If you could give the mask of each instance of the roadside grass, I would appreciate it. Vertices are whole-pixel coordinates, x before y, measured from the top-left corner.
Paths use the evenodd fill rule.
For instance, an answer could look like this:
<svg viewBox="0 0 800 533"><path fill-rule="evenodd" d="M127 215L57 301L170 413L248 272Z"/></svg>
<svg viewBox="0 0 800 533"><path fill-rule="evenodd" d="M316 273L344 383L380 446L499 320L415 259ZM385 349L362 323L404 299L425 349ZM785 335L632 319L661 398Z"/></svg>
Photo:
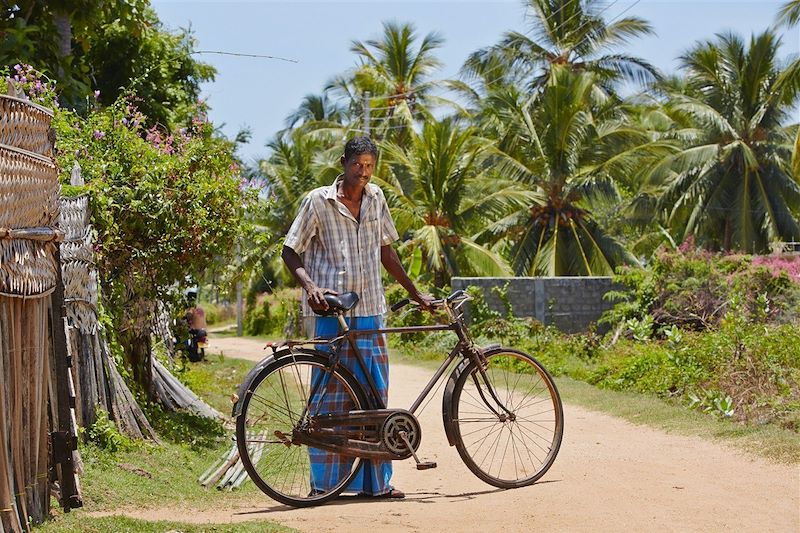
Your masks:
<svg viewBox="0 0 800 533"><path fill-rule="evenodd" d="M232 524L194 524L166 521L151 521L139 520L121 516L95 517L88 517L83 514L74 512L64 516L57 522L51 522L36 529L42 533L120 533L124 532L153 533L177 532L184 533L253 533L292 532L296 530L265 521L251 522L251 521Z"/></svg>
<svg viewBox="0 0 800 533"><path fill-rule="evenodd" d="M622 418L634 424L647 426L678 434L695 436L730 445L747 452L775 462L790 464L800 464L800 438L797 433L771 424L751 425L702 413L649 394L605 390L586 383L566 377L557 377L556 381L562 401Z"/></svg>
<svg viewBox="0 0 800 533"><path fill-rule="evenodd" d="M216 422L185 413L167 413L153 406L147 406L148 416L163 442L161 446L146 442L134 442L123 437L115 440L114 449L103 448L94 443L83 443L80 449L85 469L80 477L83 490L84 507L66 514L61 512L54 502L54 519L35 529L48 532L93 531L120 531L141 532L178 530L182 532L217 531L292 531L266 521L224 526L173 524L131 520L123 517L96 518L88 516L88 512L113 512L131 509L177 507L184 509L208 509L217 506L231 507L262 497L269 500L248 480L236 491L219 491L215 487L203 488L197 479L226 453L234 443L232 425L223 426ZM231 409L230 396L252 366L251 362L211 355L206 362L190 364L177 374L211 405L227 416Z"/></svg>
<svg viewBox="0 0 800 533"><path fill-rule="evenodd" d="M273 341L284 340L285 336L278 335L278 336L269 334L251 335L244 334L241 338L263 341ZM236 327L213 332L213 337L227 338L238 337L236 334Z"/></svg>
<svg viewBox="0 0 800 533"><path fill-rule="evenodd" d="M616 391L599 388L587 383L564 376L558 376L555 380L563 402L621 418L634 424L646 426L681 435L696 436L731 446L748 453L776 462L790 464L800 464L800 439L797 433L768 424L762 425L751 425L720 418L689 409L684 405L660 398L652 394ZM431 374L446 356L445 352L434 358L435 352L423 351L410 355L397 348L391 348L390 353L391 362L416 365L431 369Z"/></svg>

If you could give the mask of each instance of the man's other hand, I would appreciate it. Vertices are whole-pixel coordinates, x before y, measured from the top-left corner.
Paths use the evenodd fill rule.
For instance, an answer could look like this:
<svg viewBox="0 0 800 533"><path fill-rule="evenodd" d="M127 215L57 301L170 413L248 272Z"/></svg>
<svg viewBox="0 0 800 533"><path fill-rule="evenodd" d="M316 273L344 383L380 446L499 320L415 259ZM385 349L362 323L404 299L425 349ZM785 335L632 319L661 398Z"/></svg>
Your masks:
<svg viewBox="0 0 800 533"><path fill-rule="evenodd" d="M326 311L330 307L324 297L325 294L330 294L337 295L338 293L332 289L319 287L315 285L310 285L306 290L310 307L315 311Z"/></svg>
<svg viewBox="0 0 800 533"><path fill-rule="evenodd" d="M432 312L434 311L433 303L436 299L434 297L428 294L417 293L417 294L410 297L419 304L420 308L427 311Z"/></svg>

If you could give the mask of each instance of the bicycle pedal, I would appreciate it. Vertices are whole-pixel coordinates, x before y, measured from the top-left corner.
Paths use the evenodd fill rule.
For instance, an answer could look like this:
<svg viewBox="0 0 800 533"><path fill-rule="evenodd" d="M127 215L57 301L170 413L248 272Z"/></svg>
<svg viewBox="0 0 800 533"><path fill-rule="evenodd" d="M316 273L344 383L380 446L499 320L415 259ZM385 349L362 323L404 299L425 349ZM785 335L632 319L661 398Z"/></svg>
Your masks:
<svg viewBox="0 0 800 533"><path fill-rule="evenodd" d="M437 463L435 462L420 462L415 465L418 470L422 470L433 469L437 467Z"/></svg>

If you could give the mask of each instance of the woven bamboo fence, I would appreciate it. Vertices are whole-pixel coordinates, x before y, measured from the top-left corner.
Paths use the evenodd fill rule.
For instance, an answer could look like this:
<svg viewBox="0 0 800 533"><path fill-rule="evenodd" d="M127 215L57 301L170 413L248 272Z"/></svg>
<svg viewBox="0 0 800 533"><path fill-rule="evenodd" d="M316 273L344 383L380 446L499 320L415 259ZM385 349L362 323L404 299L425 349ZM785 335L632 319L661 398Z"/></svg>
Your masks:
<svg viewBox="0 0 800 533"><path fill-rule="evenodd" d="M65 240L60 244L62 274L64 282L65 304L68 325L67 338L73 358L73 378L77 384L76 391L76 414L79 426L89 427L97 420L97 407L104 409L115 422L120 431L135 439L147 438L157 440L155 433L118 370L98 321L97 296L98 275L94 260L93 240L88 197L86 195L60 199L60 228L65 232ZM72 172L71 185L84 185L77 162Z"/></svg>
<svg viewBox="0 0 800 533"><path fill-rule="evenodd" d="M0 532L29 531L31 523L41 522L48 515L51 484L58 492L60 501L66 509L81 505L80 490L73 467L81 461L76 451L76 428L70 406L68 357L61 327L60 276L56 242L63 237L57 227L59 187L56 168L51 158L53 141L50 131L51 112L19 98L0 95L0 374L4 378L0 386Z"/></svg>

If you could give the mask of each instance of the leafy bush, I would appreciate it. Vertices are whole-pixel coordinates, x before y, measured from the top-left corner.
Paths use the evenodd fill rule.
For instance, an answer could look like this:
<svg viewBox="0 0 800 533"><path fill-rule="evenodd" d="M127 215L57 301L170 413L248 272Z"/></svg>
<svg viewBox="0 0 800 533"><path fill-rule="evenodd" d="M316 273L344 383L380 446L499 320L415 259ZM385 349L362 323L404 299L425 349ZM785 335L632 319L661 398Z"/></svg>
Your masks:
<svg viewBox="0 0 800 533"><path fill-rule="evenodd" d="M208 325L213 325L233 319L236 315L236 311L234 306L229 304L216 304L208 302L203 302L201 305L205 313L205 318Z"/></svg>
<svg viewBox="0 0 800 533"><path fill-rule="evenodd" d="M286 337L296 334L299 330L299 291L295 289L283 289L271 294L264 295L260 298L254 298L252 305L248 305L243 321L243 328L246 335L264 335L278 337Z"/></svg>
<svg viewBox="0 0 800 533"><path fill-rule="evenodd" d="M626 271L619 277L636 281L631 294L635 296L615 308L616 317L622 318L630 334L614 341L613 334L602 337L593 332L569 335L531 320L514 318L489 309L480 291L473 292L471 330L479 345L497 342L521 349L533 355L554 375L564 375L608 389L653 394L715 416L728 417L747 423L771 423L796 431L800 430L800 330L796 324L780 324L773 309L789 292L774 290L788 281L784 274L775 276L739 257L717 259L700 264L699 258L662 260L657 275L644 270ZM732 293L725 299L724 312L701 331L682 329L675 324L657 324L651 309L662 309L671 304L661 300L665 294L675 295L689 305L691 294L678 285L676 271L691 280L687 285L710 296L724 287ZM394 344L404 352L423 359L438 357L453 345L453 338L440 335L425 335L417 339L402 339ZM751 301L743 302L741 294L755 296Z"/></svg>
<svg viewBox="0 0 800 533"><path fill-rule="evenodd" d="M602 322L616 324L628 321L625 328L633 335L645 336L645 323L652 321L653 331L658 332L673 325L686 329L703 330L717 326L729 310L735 308L748 319L759 322L786 323L797 319L800 306L800 283L784 268L786 261L769 262L762 258L745 255L719 255L705 251L684 248L678 251L665 251L656 255L650 269L624 268L614 279L628 289L609 293L607 297L617 302L613 309L603 316Z"/></svg>
<svg viewBox="0 0 800 533"><path fill-rule="evenodd" d="M98 409L96 420L91 426L86 429L86 436L88 441L93 443L99 448L113 454L120 451L125 451L131 449L134 445L133 441L125 435L121 434L113 421L109 417L108 412L103 409Z"/></svg>

